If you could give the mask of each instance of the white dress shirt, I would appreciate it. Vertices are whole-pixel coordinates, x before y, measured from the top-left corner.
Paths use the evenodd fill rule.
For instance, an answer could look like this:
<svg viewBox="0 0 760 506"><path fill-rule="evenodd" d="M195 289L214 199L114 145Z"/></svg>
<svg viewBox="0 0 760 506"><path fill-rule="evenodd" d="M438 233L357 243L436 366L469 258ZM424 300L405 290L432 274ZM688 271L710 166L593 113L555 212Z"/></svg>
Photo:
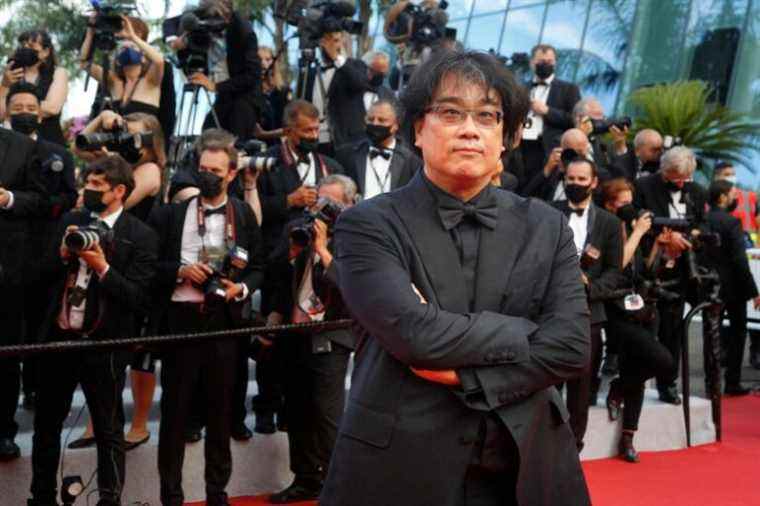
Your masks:
<svg viewBox="0 0 760 506"><path fill-rule="evenodd" d="M572 211L568 220L568 224L572 231L574 240L579 256L582 254L588 235L588 222L590 203L584 210L583 214L579 216Z"/></svg>
<svg viewBox="0 0 760 506"><path fill-rule="evenodd" d="M79 305L74 306L64 303L58 317L58 326L63 330L81 330L83 327L86 308L86 298L85 296ZM79 268L75 282L75 287L83 289L86 293L94 272L83 259L78 258ZM107 224L112 230L116 222L123 212L122 206L118 210L106 217L100 219ZM99 278L102 279L110 269L108 266ZM66 315L66 308L70 309Z"/></svg>
<svg viewBox="0 0 760 506"><path fill-rule="evenodd" d="M565 187L564 183L564 179L560 180L555 190L554 194L551 201L555 201L566 200Z"/></svg>
<svg viewBox="0 0 760 506"><path fill-rule="evenodd" d="M320 118L320 122L319 143L331 142L329 119L327 113L326 108L330 86L337 69L339 69L346 63L346 57L340 54L335 60L332 67L327 69L322 72L320 65L317 65L312 94L312 102L319 112ZM323 87L320 84L319 74L321 71L321 80Z"/></svg>
<svg viewBox="0 0 760 506"><path fill-rule="evenodd" d="M309 163L308 164L300 159L298 154L288 145L288 148L293 159L297 161L296 169L298 173L301 184L298 186L309 186L314 187L317 183L316 172L318 169L313 152L308 154Z"/></svg>
<svg viewBox="0 0 760 506"><path fill-rule="evenodd" d="M678 219L686 217L687 208L686 210L686 204L681 202L682 198L682 191L670 192L669 217L674 219Z"/></svg>
<svg viewBox="0 0 760 506"><path fill-rule="evenodd" d="M380 148L391 152L391 158L386 159L381 156L371 158L368 150L365 167L365 185L363 198L366 200L380 194L391 191L391 177L390 166L396 145L396 140L393 139L392 144L387 148Z"/></svg>
<svg viewBox="0 0 760 506"><path fill-rule="evenodd" d="M536 114L531 109L527 116L532 120L531 127L523 130L523 139L528 140L536 140L543 135L544 127L544 120L543 116ZM531 100L536 100L545 104L548 99L550 88L555 76L553 75L542 82L534 79L534 83L539 83L536 85L531 87L530 94Z"/></svg>
<svg viewBox="0 0 760 506"><path fill-rule="evenodd" d="M291 317L292 323L307 323L317 321L323 321L326 310L322 302L314 291L313 278L314 267L322 261L319 255L315 253L312 258L310 264L306 267L297 292L297 299Z"/></svg>
<svg viewBox="0 0 760 506"><path fill-rule="evenodd" d="M366 91L363 95L363 103L366 111L368 112L373 104L379 100L379 96L377 93L370 91Z"/></svg>

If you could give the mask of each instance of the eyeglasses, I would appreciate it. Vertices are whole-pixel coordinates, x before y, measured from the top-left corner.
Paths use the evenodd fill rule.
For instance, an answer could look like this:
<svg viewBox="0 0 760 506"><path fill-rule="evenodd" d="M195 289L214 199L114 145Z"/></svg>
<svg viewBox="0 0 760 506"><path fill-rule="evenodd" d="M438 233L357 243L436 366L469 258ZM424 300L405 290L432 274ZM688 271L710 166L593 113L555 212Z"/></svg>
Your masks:
<svg viewBox="0 0 760 506"><path fill-rule="evenodd" d="M469 114L478 126L485 128L494 128L500 124L503 116L501 112L485 109L466 109L446 104L448 105L435 105L430 107L425 110L426 113L434 113L442 123L449 125L460 125L464 123Z"/></svg>

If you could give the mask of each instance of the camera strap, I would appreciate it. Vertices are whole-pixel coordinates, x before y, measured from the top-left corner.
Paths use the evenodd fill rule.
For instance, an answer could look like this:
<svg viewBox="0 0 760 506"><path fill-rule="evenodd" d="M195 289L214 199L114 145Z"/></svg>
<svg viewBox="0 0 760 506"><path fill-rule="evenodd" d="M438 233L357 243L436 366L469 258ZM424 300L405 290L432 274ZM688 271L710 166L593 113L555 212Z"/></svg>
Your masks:
<svg viewBox="0 0 760 506"><path fill-rule="evenodd" d="M224 228L225 238L225 244L228 250L233 248L236 243L236 226L233 205L229 196L225 207L225 224ZM207 231L203 206L200 197L196 197L198 232L202 242L201 253L201 258L202 262L207 263L209 256L206 248L205 239L206 231Z"/></svg>

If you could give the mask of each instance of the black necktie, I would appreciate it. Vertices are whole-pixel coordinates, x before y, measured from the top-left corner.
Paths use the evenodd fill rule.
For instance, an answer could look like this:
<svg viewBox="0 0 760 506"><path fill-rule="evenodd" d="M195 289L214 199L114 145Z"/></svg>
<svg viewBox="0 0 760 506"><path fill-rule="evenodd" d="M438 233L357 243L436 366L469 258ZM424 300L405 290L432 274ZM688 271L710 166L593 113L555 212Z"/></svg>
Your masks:
<svg viewBox="0 0 760 506"><path fill-rule="evenodd" d="M204 216L208 217L209 216L216 214L225 215L226 211L226 205L224 205L220 207L215 209L204 209Z"/></svg>
<svg viewBox="0 0 760 506"><path fill-rule="evenodd" d="M481 224L493 230L496 226L498 215L498 207L492 193L484 198L482 198L474 205L470 203L454 202L447 200L439 204L438 211L446 229L450 230L456 227L467 216L475 219Z"/></svg>
<svg viewBox="0 0 760 506"><path fill-rule="evenodd" d="M370 159L373 159L379 156L385 159L385 160L389 160L391 157L391 152L387 150L370 147L369 151L369 155Z"/></svg>

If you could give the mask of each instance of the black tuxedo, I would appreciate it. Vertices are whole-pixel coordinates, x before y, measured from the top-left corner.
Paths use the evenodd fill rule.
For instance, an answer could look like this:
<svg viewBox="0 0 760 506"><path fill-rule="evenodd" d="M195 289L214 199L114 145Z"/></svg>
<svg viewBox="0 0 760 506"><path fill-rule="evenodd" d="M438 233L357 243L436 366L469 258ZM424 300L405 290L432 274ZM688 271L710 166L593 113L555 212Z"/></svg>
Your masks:
<svg viewBox="0 0 760 506"><path fill-rule="evenodd" d="M574 107L581 98L580 90L576 84L561 80L555 77L551 84L546 103L549 109L548 113L544 117L543 144L545 153L548 153L554 148L560 145L560 139L564 131L574 127L574 122L572 114Z"/></svg>
<svg viewBox="0 0 760 506"><path fill-rule="evenodd" d="M656 217L670 217L669 213L671 201L671 195L660 173L656 173L641 177L635 181L634 204L638 209L645 209L653 212ZM693 205L691 210L687 209L695 214L694 217L700 220L704 214L706 199L706 193L703 187L693 182L686 182L682 190L682 195L688 195L691 199Z"/></svg>
<svg viewBox="0 0 760 506"><path fill-rule="evenodd" d="M344 169L345 174L356 182L359 193L364 195L366 186L367 158L370 147L370 141L365 139L340 148L336 153L336 159ZM391 158L390 169L390 189L394 190L408 183L414 175L422 166L422 160L398 139Z"/></svg>
<svg viewBox="0 0 760 506"><path fill-rule="evenodd" d="M98 460L98 485L102 505L118 505L125 477L122 392L125 380L125 370L131 354L124 351L55 354L41 357L39 367L45 374L39 384L34 428L32 496L40 504L51 504L55 502L62 425L69 413L75 388L80 384L87 400L97 442ZM113 227L114 240L103 248L110 267L101 280L95 273L87 286L83 330L93 340L134 337L136 333L135 323L139 314L146 309L145 304L155 273L157 248L157 238L154 232L139 220L123 210ZM47 316L41 328L40 340L82 339L79 332L61 329L57 322L66 291L67 278L79 271L79 260L75 256L66 266L59 257L59 246L68 225L82 226L92 222L89 213L74 211L64 216L48 254L50 268L56 279Z"/></svg>
<svg viewBox="0 0 760 506"><path fill-rule="evenodd" d="M162 505L183 505L182 468L185 447L184 436L188 417L199 397L206 423L206 484L207 502L211 505L224 504L225 491L231 472L230 436L234 392L236 388L235 378L241 356L245 357L242 342L234 339L218 339L168 349L162 356L162 378L161 421L159 439L159 466ZM156 208L148 221L160 235L157 290L166 308L168 331L176 333L213 331L227 329L240 325L245 318L242 313L246 301L234 301L212 309L200 303L170 301L177 284L177 278L181 263L181 253L185 219L191 204L200 205L200 199L194 198L180 203ZM245 284L251 294L261 285L263 274L263 247L260 230L253 212L248 204L234 198L228 198L227 206L232 206L236 232L234 243L248 252L248 265L231 281Z"/></svg>
<svg viewBox="0 0 760 506"><path fill-rule="evenodd" d="M332 140L334 149L340 148L344 144L351 142L363 135L365 128L365 110L363 100L364 93L369 87L366 65L361 60L350 58L338 69L336 69L327 91L327 109L326 114L331 126ZM318 64L312 63L307 69L305 83L303 79L303 74L299 74L299 80L297 88L297 96L313 102L316 91L320 85L317 76Z"/></svg>
<svg viewBox="0 0 760 506"><path fill-rule="evenodd" d="M343 213L336 228L338 273L343 298L365 332L357 348L351 393L320 503L325 506L354 505L358 496L365 506L396 504L455 504L453 498L460 496L484 415L499 422L500 433L518 447L509 457L520 467L515 489L508 492L521 505L589 504L588 493L567 422L567 411L554 385L582 373L589 359L588 310L573 242L564 217L540 202L493 189L499 214L494 231L481 226L472 313L456 245L443 225L432 189L421 172L405 188L371 199ZM462 382L461 391L423 380L412 373L409 366L426 369L456 369ZM416 287L428 303L422 304L412 287Z"/></svg>
<svg viewBox="0 0 760 506"><path fill-rule="evenodd" d="M633 150L629 149L625 154L612 157L610 164L610 171L613 177L622 177L632 182L636 181L640 168L640 163Z"/></svg>

